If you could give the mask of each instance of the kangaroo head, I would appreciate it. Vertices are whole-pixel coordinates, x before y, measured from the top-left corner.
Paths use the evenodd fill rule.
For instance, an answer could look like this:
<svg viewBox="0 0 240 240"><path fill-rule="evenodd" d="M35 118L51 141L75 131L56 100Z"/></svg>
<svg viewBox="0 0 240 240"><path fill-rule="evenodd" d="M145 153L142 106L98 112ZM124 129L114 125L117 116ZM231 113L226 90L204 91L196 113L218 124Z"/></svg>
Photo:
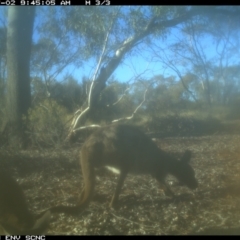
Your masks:
<svg viewBox="0 0 240 240"><path fill-rule="evenodd" d="M193 169L189 164L191 157L191 152L187 150L182 157L178 162L176 167L177 167L175 176L177 177L180 183L181 184L186 186L190 188L191 189L196 189L198 185L198 183L195 177L195 173Z"/></svg>

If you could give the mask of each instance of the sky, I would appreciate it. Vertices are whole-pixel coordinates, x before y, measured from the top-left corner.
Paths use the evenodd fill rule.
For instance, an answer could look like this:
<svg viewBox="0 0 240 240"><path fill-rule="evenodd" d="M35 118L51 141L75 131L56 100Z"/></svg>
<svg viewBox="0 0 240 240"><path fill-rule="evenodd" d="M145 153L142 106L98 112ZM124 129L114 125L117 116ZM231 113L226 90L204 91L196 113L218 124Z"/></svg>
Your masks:
<svg viewBox="0 0 240 240"><path fill-rule="evenodd" d="M141 48L141 53L136 56L129 57L128 54L125 57L122 62L114 72L112 76L121 82L126 82L139 75L143 78L148 79L156 75L164 75L165 77L174 76L178 77L176 73L172 69L168 68L163 64L159 61L155 62L150 59L152 55L149 53L149 49L145 48ZM82 79L83 76L92 77L92 66L94 65L92 60L85 63L83 69L77 69L73 66L69 66L64 72L70 71L75 79ZM204 47L207 54L207 58L210 59L214 57L216 53L214 44L211 43L210 38L206 37L203 41L202 44ZM161 43L161 47L166 48L166 54L168 54L167 45L174 41L176 36L180 34L177 29L173 29L171 34L168 37L167 44L164 42ZM182 73L184 70L182 68ZM181 67L178 68L181 70Z"/></svg>
<svg viewBox="0 0 240 240"><path fill-rule="evenodd" d="M113 74L116 79L122 82L125 82L141 74L141 78L149 79L155 75L162 74L166 77L172 75L176 76L176 73L172 70L164 66L160 61L154 62L150 59L151 55L148 48L145 46L140 50L140 54L130 56L127 54L120 65L118 67ZM90 78L91 78L92 74L92 67L94 64L93 60L88 60L90 61L84 63L83 68L78 69L72 65L70 65L60 74L59 79L64 78L66 73L71 73L76 80L81 80L84 76ZM206 54L206 58L209 59L216 55L216 49L209 37L204 37L201 43L204 48ZM180 37L180 34L178 28L172 28L171 32L168 36L166 41L161 41L161 47L166 49L166 54L172 55L168 50L168 44L174 41L176 37ZM38 37L35 31L33 39L37 39ZM159 43L160 39L155 39L153 43ZM180 69L180 71L184 72L184 68ZM1 27L2 22L0 22ZM2 9L0 6L0 10ZM0 15L2 12L0 11ZM37 21L38 19L34 20Z"/></svg>

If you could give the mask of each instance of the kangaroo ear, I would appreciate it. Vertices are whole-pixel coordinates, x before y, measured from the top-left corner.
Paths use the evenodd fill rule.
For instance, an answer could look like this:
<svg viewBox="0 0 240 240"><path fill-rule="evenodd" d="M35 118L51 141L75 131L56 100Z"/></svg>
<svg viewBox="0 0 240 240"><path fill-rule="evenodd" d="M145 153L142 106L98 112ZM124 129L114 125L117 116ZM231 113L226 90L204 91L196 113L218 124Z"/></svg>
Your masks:
<svg viewBox="0 0 240 240"><path fill-rule="evenodd" d="M190 161L192 154L192 152L188 150L186 150L183 155L181 159L182 162L188 163Z"/></svg>

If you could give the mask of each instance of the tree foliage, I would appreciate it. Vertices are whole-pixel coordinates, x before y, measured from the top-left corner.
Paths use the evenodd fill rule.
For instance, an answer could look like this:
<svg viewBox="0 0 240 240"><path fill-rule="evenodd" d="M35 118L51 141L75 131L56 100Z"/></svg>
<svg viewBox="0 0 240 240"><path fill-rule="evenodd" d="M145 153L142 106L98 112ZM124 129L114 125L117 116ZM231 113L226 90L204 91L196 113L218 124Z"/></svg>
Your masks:
<svg viewBox="0 0 240 240"><path fill-rule="evenodd" d="M240 8L229 6L138 6L103 8L86 7L79 6L66 8L59 7L53 8L48 7L38 8L34 28L31 63L30 61L32 102L28 101L28 109L31 103L34 108L46 99L53 100L66 109L70 115L74 113L75 121L72 126L71 131L89 121L96 123L100 121L110 122L115 119L129 119L138 113L143 116L147 114L154 115L170 111L179 114L182 109L193 108L194 104L200 108L204 106L213 106L219 104L226 106L239 101L239 87L238 70L239 64L236 57L239 53L239 18ZM148 60L150 65L154 62L160 66L157 73L147 67L140 72L135 71L132 79L128 79L126 84L119 81L110 81L112 74L121 66L129 65L129 59L140 58ZM6 78L4 71L4 44L2 44L0 50L1 69L0 90L4 93ZM0 37L4 43L4 23L0 29ZM210 45L215 47L215 51L212 55L209 50ZM80 73L78 78L72 74L76 69ZM138 63L133 61L133 73Z"/></svg>

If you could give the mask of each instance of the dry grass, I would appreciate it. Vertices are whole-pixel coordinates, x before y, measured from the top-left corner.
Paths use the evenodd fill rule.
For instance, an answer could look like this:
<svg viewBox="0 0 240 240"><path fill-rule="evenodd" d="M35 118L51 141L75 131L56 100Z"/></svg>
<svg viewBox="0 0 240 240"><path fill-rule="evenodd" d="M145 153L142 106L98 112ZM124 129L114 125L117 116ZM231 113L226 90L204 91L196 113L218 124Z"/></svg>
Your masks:
<svg viewBox="0 0 240 240"><path fill-rule="evenodd" d="M177 181L169 176L168 181L176 195L174 198L165 197L154 179L149 176L139 176L129 175L126 180L120 196L119 210L108 209L108 206L116 184L116 176L107 172L99 173L96 187L95 196L89 207L77 216L69 216L62 214L55 214L52 219L49 230L46 234L61 235L121 235L150 234L154 235L183 234L240 234L240 139L240 135L215 135L203 137L171 138L157 140L157 144L165 150L178 154L189 148L193 153L192 164L195 170L199 185L198 189L193 192L186 188L178 186ZM76 203L79 196L82 183L77 160L79 148L68 150L48 151L29 151L17 153L0 152L0 165L12 169L24 190L33 211L37 212L59 204Z"/></svg>

